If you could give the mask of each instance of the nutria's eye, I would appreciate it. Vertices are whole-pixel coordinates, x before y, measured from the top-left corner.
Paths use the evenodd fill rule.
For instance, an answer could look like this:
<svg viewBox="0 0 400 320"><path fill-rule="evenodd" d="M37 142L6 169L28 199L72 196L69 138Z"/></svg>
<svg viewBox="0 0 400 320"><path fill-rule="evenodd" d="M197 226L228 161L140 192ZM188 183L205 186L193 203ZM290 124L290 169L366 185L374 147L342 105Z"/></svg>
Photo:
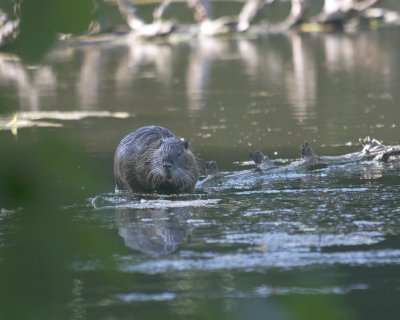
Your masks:
<svg viewBox="0 0 400 320"><path fill-rule="evenodd" d="M164 145L166 143L166 139L162 138L160 140L160 144L159 145L160 147Z"/></svg>
<svg viewBox="0 0 400 320"><path fill-rule="evenodd" d="M179 146L176 150L177 155L179 156L183 154L184 152L184 148L181 147L183 146Z"/></svg>
<svg viewBox="0 0 400 320"><path fill-rule="evenodd" d="M184 148L187 149L188 149L189 145L188 141L184 140L186 141L183 141Z"/></svg>

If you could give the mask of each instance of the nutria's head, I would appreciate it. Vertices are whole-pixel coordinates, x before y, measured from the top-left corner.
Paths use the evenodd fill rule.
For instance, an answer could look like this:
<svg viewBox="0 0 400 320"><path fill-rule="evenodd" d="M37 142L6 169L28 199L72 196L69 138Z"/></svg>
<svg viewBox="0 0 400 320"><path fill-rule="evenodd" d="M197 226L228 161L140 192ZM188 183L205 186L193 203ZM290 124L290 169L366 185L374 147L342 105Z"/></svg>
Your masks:
<svg viewBox="0 0 400 320"><path fill-rule="evenodd" d="M173 137L160 139L158 148L154 149L149 160L148 170L146 173L147 189L159 190L167 192L188 192L192 191L199 177L199 172L196 158L190 149L187 141Z"/></svg>
<svg viewBox="0 0 400 320"><path fill-rule="evenodd" d="M219 174L219 170L217 164L217 162L213 160L209 161L206 161L205 163L206 175L209 176L215 176Z"/></svg>
<svg viewBox="0 0 400 320"><path fill-rule="evenodd" d="M250 159L254 161L257 165L261 164L265 158L265 156L262 152L258 150L253 150L255 151L251 151L249 155Z"/></svg>
<svg viewBox="0 0 400 320"><path fill-rule="evenodd" d="M304 142L300 147L300 156L304 158L307 157L311 157L315 154L314 153L312 149L311 146L308 141L304 141Z"/></svg>

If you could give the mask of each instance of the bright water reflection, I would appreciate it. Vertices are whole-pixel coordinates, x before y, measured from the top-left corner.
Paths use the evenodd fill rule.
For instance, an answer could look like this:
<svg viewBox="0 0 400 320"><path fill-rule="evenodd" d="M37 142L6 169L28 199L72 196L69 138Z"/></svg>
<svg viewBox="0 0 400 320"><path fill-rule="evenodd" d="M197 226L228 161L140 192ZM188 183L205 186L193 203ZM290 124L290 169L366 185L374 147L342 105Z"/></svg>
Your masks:
<svg viewBox="0 0 400 320"><path fill-rule="evenodd" d="M345 131L342 142L353 141L353 132L348 128L355 125L364 135L382 131L384 138L392 136L390 131L396 124L394 117L397 113L393 103L398 97L397 83L399 66L397 51L398 33L392 29L350 34L300 34L296 33L269 35L255 40L243 39L229 40L211 39L193 40L174 43L149 43L128 45L129 38L121 38L118 46L112 38L104 42L71 48L58 47L49 54L48 63L32 70L7 56L0 56L1 80L10 100L25 111L78 109L84 111L94 110L125 111L148 117L157 117L169 115L175 120L191 119L201 131L195 132L205 139L217 131L223 141L232 145L232 139L226 140L234 134L234 143L238 145L254 144L267 136L274 141L282 136L278 143L282 145L289 135L323 137L323 143L334 142L329 138ZM180 132L184 133L190 129L182 124ZM283 120L281 114L287 115Z"/></svg>
<svg viewBox="0 0 400 320"><path fill-rule="evenodd" d="M67 280L54 282L68 297L68 306L75 319L157 319L266 319L395 319L398 314L400 248L399 165L395 161L384 164L370 162L337 166L311 171L299 170L260 174L247 164L249 149L260 148L280 165L296 161L299 143L309 138L318 154L337 154L355 151L359 136L372 135L388 144L398 144L399 56L399 34L397 28L355 33L304 34L294 33L265 35L252 39L206 39L158 43L128 44L123 37L95 44L59 45L51 51L43 65L29 67L8 56L0 55L0 92L12 112L1 112L0 133L2 161L18 149L17 158L2 162L1 177L22 177L30 181L38 199L32 209L1 206L0 247L4 252L19 229L27 233L21 246L27 254L14 256L19 265L60 266L56 258L41 260L47 251L61 254L68 249L68 259L63 260L71 271L56 269ZM116 144L128 131L146 124L161 124L190 140L200 159L216 159L226 179L221 183L184 196L126 195L113 193L112 158ZM52 237L60 233L63 241L53 242L33 258L30 245L43 249L45 225L51 225L53 213L72 223L71 229L55 228ZM75 228L96 237L81 251L82 242L69 240L83 237ZM33 212L43 219L35 224L21 222ZM39 279L28 268L26 279ZM34 148L45 141L47 148ZM65 196L72 188L74 197ZM59 142L66 140L69 149ZM60 187L64 181L70 189Z"/></svg>

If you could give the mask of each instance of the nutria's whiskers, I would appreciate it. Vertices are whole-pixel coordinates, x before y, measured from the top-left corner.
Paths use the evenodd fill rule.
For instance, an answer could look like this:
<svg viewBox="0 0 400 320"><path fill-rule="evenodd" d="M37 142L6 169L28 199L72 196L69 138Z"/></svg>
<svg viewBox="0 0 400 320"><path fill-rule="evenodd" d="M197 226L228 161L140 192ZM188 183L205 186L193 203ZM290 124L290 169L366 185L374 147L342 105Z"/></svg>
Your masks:
<svg viewBox="0 0 400 320"><path fill-rule="evenodd" d="M187 171L180 168L178 168L178 169L176 172L176 176L177 182L179 182L181 186L181 190L184 190L185 188L185 182L188 181L192 181L193 183L193 176L190 175ZM195 184L197 180L196 178L196 181L194 181Z"/></svg>
<svg viewBox="0 0 400 320"><path fill-rule="evenodd" d="M148 174L147 185L146 183L146 188L150 188L150 189L159 184L163 177L163 172L158 167L154 167Z"/></svg>

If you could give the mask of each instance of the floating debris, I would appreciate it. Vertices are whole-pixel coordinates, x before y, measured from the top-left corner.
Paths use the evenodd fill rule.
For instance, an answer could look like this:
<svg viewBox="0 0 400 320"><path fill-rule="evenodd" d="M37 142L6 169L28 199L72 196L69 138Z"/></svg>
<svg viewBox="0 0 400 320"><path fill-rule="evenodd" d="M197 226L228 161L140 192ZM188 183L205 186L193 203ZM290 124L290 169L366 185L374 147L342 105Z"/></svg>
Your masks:
<svg viewBox="0 0 400 320"><path fill-rule="evenodd" d="M12 118L8 117L0 117L0 130L11 130L12 134L16 137L18 129L30 127L62 127L64 124L57 122L53 122L53 120L62 121L82 120L82 119L91 117L102 118L115 118L122 119L132 117L135 115L125 112L96 111L73 111L69 112L57 111L34 111L32 112L17 112ZM52 120L50 121L40 121L42 120Z"/></svg>

